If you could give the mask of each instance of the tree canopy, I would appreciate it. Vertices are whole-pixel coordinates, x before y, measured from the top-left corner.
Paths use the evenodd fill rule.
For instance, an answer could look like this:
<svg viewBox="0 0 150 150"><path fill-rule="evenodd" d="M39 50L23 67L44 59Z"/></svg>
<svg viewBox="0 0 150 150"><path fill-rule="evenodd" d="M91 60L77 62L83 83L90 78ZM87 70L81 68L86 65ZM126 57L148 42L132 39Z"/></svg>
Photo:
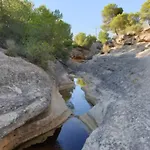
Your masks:
<svg viewBox="0 0 150 150"><path fill-rule="evenodd" d="M103 44L107 42L109 39L109 34L105 31L101 30L99 33L99 39Z"/></svg>
<svg viewBox="0 0 150 150"><path fill-rule="evenodd" d="M47 67L47 63L49 59L55 59L53 58L62 59L66 59L71 49L72 43L72 39L71 26L67 23L62 20L63 16L59 10L51 11L45 6L41 6L37 8L34 8L34 4L27 0L26 1L14 0L0 0L0 38L3 44L7 42L5 41L9 39L15 41L17 48L9 50L7 54L12 54L19 55L26 58L33 63L37 64L45 69ZM9 48L8 44L6 48Z"/></svg>
<svg viewBox="0 0 150 150"><path fill-rule="evenodd" d="M140 12L132 13L123 13L123 9L115 4L108 4L108 5L104 7L103 12L102 10L103 23L101 27L101 29L108 32L108 31L114 33L118 35L119 34L128 32L132 32L139 33L141 31L142 27L142 25L143 21L147 21L150 25L150 0L147 0L142 6L141 10Z"/></svg>
<svg viewBox="0 0 150 150"><path fill-rule="evenodd" d="M149 24L150 26L150 0L148 0L142 5L141 9L140 14L141 12L141 16L143 20L143 21L147 21Z"/></svg>
<svg viewBox="0 0 150 150"><path fill-rule="evenodd" d="M122 14L120 14L113 18L113 19L110 24L110 29L115 33L118 35L118 33L121 33L119 32L124 31L128 23L127 16L128 18L128 15L124 13Z"/></svg>
<svg viewBox="0 0 150 150"><path fill-rule="evenodd" d="M119 14L122 14L123 13L123 9L120 7L119 7L115 4L108 4L107 7L106 5L102 11L103 22L102 29L107 30L109 30L109 27L110 23L114 17L115 17Z"/></svg>
<svg viewBox="0 0 150 150"><path fill-rule="evenodd" d="M86 34L82 32L78 33L74 38L74 40L77 45L84 46L84 42L86 38Z"/></svg>
<svg viewBox="0 0 150 150"><path fill-rule="evenodd" d="M74 37L74 41L77 45L82 46L89 48L92 44L92 43L96 42L97 38L96 37L91 35L87 35L84 33L81 32L79 33Z"/></svg>

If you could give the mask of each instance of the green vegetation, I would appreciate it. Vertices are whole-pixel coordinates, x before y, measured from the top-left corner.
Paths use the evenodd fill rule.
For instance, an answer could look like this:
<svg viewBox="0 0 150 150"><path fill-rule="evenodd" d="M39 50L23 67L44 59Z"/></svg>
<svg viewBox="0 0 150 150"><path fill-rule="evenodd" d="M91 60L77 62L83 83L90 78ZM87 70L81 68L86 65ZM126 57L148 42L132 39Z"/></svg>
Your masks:
<svg viewBox="0 0 150 150"><path fill-rule="evenodd" d="M100 31L99 35L99 39L103 44L107 42L109 39L109 34L105 31Z"/></svg>
<svg viewBox="0 0 150 150"><path fill-rule="evenodd" d="M73 89L68 89L70 90L65 90L59 91L63 98L66 102L70 99L72 95L71 94Z"/></svg>
<svg viewBox="0 0 150 150"><path fill-rule="evenodd" d="M97 40L95 36L91 35L87 35L81 32L74 37L74 41L71 40L73 36L71 32L71 26L67 23L62 20L63 16L59 10L51 11L44 6L42 6L35 8L33 3L28 0L0 0L0 46L8 49L7 55L14 56L19 56L23 57L31 62L36 64L40 66L45 69L47 68L48 60L59 59L63 60L67 60L72 47L82 46L88 48ZM100 33L98 38L103 44L107 42L110 38L109 37L112 33L117 35L121 34L134 33L138 34L142 30L142 26L143 22L148 22L150 25L150 0L147 0L142 6L140 11L136 13L125 13L122 8L114 4L109 4L105 6L102 12L103 22Z"/></svg>
<svg viewBox="0 0 150 150"><path fill-rule="evenodd" d="M115 4L108 4L108 5L104 7L103 12L102 10L103 23L101 27L103 31L102 30L99 34L99 38L103 44L105 40L106 42L107 36L107 32L115 33L116 35L130 33L130 32L134 33L133 32L137 34L141 31L143 22L145 21L149 23L150 25L150 0L147 0L142 6L140 12L134 13L125 13L123 12L123 8L119 7Z"/></svg>
<svg viewBox="0 0 150 150"><path fill-rule="evenodd" d="M86 86L86 85L85 81L81 78L78 78L77 80L77 84L81 86L82 87Z"/></svg>
<svg viewBox="0 0 150 150"><path fill-rule="evenodd" d="M74 41L77 45L82 46L84 46L84 42L86 38L86 34L81 32L82 33L78 33L74 38Z"/></svg>
<svg viewBox="0 0 150 150"><path fill-rule="evenodd" d="M0 0L0 36L1 46L9 48L7 54L13 56L17 56L17 55L21 56L38 65L46 69L47 67L47 63L49 59L59 59L66 60L72 47L72 39L71 26L62 20L62 14L57 10L53 12L48 9L44 6L41 6L35 9L33 3L27 0L23 1L17 0Z"/></svg>
<svg viewBox="0 0 150 150"><path fill-rule="evenodd" d="M141 17L143 21L147 21L149 24L150 26L150 0L148 0L142 5L140 13L141 15Z"/></svg>
<svg viewBox="0 0 150 150"><path fill-rule="evenodd" d="M123 13L123 9L118 7L116 4L107 4L109 5L105 6L102 12L103 22L102 29L108 31L110 30L110 24L113 18L117 16L118 14L122 14Z"/></svg>
<svg viewBox="0 0 150 150"><path fill-rule="evenodd" d="M110 28L112 32L116 33L117 35L123 31L124 31L128 23L127 17L128 19L128 14L122 13L124 14L120 14L113 18L110 24Z"/></svg>
<svg viewBox="0 0 150 150"><path fill-rule="evenodd" d="M92 44L93 43L97 41L95 40L97 40L95 36L89 35L85 35L87 34L80 32L82 33L79 33L75 36L74 41L75 44L73 45L77 45L85 47L90 48L90 47Z"/></svg>

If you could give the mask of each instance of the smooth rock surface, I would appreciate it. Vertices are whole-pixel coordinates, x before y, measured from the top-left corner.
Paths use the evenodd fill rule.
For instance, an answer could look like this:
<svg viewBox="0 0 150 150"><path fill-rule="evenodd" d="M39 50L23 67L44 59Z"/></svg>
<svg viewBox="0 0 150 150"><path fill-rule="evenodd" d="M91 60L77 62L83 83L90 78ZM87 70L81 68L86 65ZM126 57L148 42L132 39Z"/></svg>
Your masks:
<svg viewBox="0 0 150 150"><path fill-rule="evenodd" d="M56 129L60 127L67 119L71 114L66 105L62 97L59 92L59 89L56 83L56 77L52 74L48 74L40 68L20 58L9 57L4 54L0 52L0 150L11 150L21 144L25 143L24 147L29 146L32 144L38 143L44 141L48 136L52 136Z"/></svg>
<svg viewBox="0 0 150 150"><path fill-rule="evenodd" d="M110 55L97 55L91 60L77 67L77 72L80 71L79 75L84 78L86 82L90 82L89 87L86 92L91 93L91 95L95 97L97 103L88 113L88 115L94 118L99 127L95 130L93 132L87 140L83 150L146 150L150 150L150 90L148 90L150 87L150 56L146 54L149 54L150 49L146 49L144 45L136 45L132 46L125 46L117 51L113 51ZM143 51L145 55L143 55L139 58L136 56Z"/></svg>
<svg viewBox="0 0 150 150"><path fill-rule="evenodd" d="M0 138L2 138L13 130L22 125L28 120L38 115L45 110L49 106L51 98L51 94L52 86L49 76L41 69L32 64L25 61L20 58L15 58L9 57L4 54L0 52Z"/></svg>
<svg viewBox="0 0 150 150"><path fill-rule="evenodd" d="M62 64L58 61L55 62L49 61L48 74L50 75L52 74L55 78L57 85L58 86L60 91L63 90L70 89L74 87L74 83L73 80L70 79L69 74L68 74L66 69L64 68L63 64Z"/></svg>

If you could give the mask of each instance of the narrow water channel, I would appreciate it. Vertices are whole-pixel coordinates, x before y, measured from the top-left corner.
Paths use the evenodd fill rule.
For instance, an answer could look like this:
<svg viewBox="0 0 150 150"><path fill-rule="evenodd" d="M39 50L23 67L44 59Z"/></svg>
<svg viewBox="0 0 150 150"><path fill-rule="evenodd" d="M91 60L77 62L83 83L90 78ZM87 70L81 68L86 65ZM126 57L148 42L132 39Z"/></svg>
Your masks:
<svg viewBox="0 0 150 150"><path fill-rule="evenodd" d="M89 136L88 133L86 126L78 119L76 117L72 117L65 122L62 127L59 135L56 142L52 144L51 142L46 142L42 144L36 145L26 149L27 150L81 150L88 136ZM75 78L74 80L75 86L74 90L71 92L72 91L67 91L69 92L63 91L62 94L63 96L66 101L66 103L71 110L72 110L74 115L81 115L87 112L91 107L91 106L87 101L85 98L85 94L83 90L80 88L85 84L82 79L77 79Z"/></svg>

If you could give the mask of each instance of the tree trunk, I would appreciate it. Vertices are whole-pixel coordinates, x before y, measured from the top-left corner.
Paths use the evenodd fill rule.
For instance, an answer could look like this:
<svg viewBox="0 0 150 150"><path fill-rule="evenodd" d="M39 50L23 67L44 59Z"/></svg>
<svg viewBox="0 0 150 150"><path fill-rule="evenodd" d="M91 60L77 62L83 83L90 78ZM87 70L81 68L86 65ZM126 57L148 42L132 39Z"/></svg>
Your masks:
<svg viewBox="0 0 150 150"><path fill-rule="evenodd" d="M117 29L115 29L115 32L117 36L119 35L117 31Z"/></svg>

